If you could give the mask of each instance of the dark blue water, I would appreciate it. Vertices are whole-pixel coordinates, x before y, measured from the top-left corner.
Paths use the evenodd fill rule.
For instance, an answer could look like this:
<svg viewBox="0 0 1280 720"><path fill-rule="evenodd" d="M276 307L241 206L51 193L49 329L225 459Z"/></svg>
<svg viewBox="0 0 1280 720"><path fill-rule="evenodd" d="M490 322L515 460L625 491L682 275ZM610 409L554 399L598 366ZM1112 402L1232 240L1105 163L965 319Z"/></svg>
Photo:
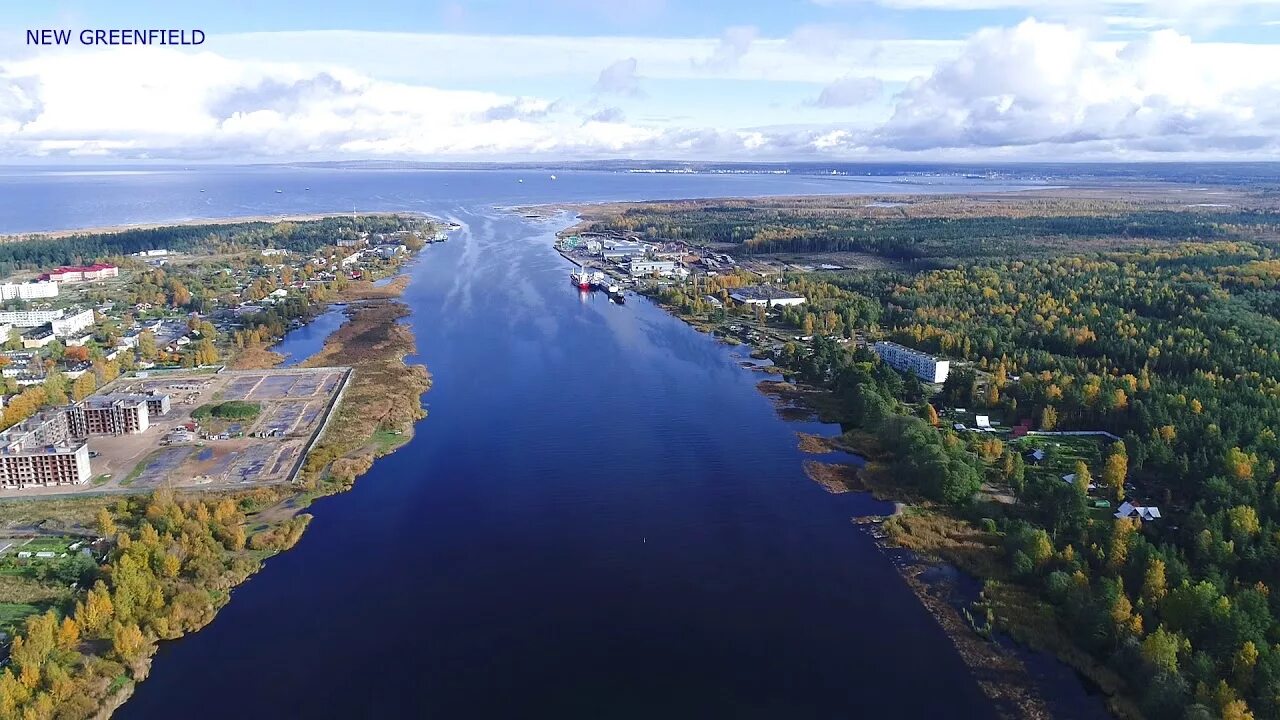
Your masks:
<svg viewBox="0 0 1280 720"><path fill-rule="evenodd" d="M231 197L209 213L330 209L340 197L367 209L420 209L466 225L447 243L429 247L410 268L410 321L435 384L426 397L429 413L409 445L377 463L352 492L318 501L312 526L293 550L270 560L205 630L161 647L151 676L118 714L124 718L436 717L441 718L702 718L991 717L993 712L949 642L871 540L850 524L850 516L884 509L865 496L830 496L803 475L794 432L833 429L781 421L736 352L714 342L637 297L620 307L569 286L567 264L551 249L553 225L531 223L490 208L514 202L840 191L841 183L765 177L662 177L567 173L533 192L504 174L309 174L314 202L294 191L256 201L255 193L285 182L267 171L232 177L75 176L22 192L50 215L5 202L0 208L0 229L161 220L197 214L185 193L197 184Z"/></svg>
<svg viewBox="0 0 1280 720"><path fill-rule="evenodd" d="M297 365L322 349L325 339L346 321L343 306L334 306L318 316L307 324L287 332L281 340L270 348L274 352L284 355L285 359L280 365L285 368Z"/></svg>

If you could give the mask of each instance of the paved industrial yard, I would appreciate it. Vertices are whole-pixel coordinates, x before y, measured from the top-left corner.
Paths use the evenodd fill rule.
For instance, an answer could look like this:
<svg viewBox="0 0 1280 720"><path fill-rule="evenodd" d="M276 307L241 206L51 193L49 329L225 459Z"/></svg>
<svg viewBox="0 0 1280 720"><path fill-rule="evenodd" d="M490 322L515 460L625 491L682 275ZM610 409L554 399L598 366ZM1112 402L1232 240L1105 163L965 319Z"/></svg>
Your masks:
<svg viewBox="0 0 1280 720"><path fill-rule="evenodd" d="M347 368L328 368L227 371L216 373L159 373L141 377L122 378L103 388L101 392L142 393L152 391L171 395L171 409L166 415L150 418L151 426L141 434L89 438L93 479L85 485L22 489L5 496L51 495L152 488L165 484L180 486L238 487L291 480L303 455L328 416L351 371ZM195 433L185 434L179 429L193 421L192 412L201 406L235 400L259 403L262 411L248 421L220 420L203 422Z"/></svg>

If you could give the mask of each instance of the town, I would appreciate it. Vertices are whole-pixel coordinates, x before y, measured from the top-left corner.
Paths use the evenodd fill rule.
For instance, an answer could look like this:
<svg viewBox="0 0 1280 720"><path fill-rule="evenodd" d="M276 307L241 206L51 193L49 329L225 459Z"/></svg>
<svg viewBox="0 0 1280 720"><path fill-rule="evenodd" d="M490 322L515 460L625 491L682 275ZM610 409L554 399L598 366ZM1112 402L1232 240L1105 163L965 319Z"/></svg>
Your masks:
<svg viewBox="0 0 1280 720"><path fill-rule="evenodd" d="M324 427L349 378L349 368L235 370L245 349L266 347L331 302L343 300L346 291L394 273L416 248L448 239L446 229L414 215L327 218L316 222L220 226L199 244L178 227L98 236L121 251L94 257L90 264L29 269L20 255L8 260L18 271L0 286L0 337L5 338L0 364L4 430L0 434L0 493L48 494L152 488L162 485L235 485L289 481Z"/></svg>

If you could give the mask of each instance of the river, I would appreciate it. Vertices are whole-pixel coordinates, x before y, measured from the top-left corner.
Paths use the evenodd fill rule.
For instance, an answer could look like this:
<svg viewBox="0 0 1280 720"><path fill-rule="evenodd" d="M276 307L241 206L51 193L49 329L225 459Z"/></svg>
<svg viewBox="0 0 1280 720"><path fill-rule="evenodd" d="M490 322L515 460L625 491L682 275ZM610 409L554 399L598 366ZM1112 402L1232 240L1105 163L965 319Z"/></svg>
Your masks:
<svg viewBox="0 0 1280 720"><path fill-rule="evenodd" d="M802 473L795 431L835 432L833 427L784 422L754 386L759 377L739 366L743 352L720 345L638 297L621 306L569 286L568 264L551 249L556 223L526 220L492 207L509 202L842 191L844 184L796 185L759 178L611 178L605 181L563 173L558 187L486 195L447 173L420 181L441 191L429 199L406 180L398 192L378 196L380 179L350 192L364 208L429 211L463 225L449 242L429 247L408 266L410 323L435 382L414 439L358 480L353 491L316 502L311 526L294 549L268 561L205 630L161 645L150 676L118 714L118 718L442 717L686 718L991 717L994 713L949 641L900 578L889 557L849 520L885 507L863 495L830 496ZM69 227L185 218L183 196L166 184L149 205L65 217ZM63 215L37 221L0 207L0 228L61 227ZM131 195L109 184L99 195L99 210ZM226 216L254 212L244 201L217 210ZM333 209L333 192L311 206L281 210ZM239 184L260 189L281 181L261 178ZM180 188L217 183L183 177Z"/></svg>

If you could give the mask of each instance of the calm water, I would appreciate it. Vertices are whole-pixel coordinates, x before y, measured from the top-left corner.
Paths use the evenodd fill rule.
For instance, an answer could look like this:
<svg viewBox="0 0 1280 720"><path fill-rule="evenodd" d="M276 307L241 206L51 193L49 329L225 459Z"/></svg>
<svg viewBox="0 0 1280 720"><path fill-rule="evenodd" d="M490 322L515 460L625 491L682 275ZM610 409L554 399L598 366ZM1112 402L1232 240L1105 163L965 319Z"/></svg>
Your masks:
<svg viewBox="0 0 1280 720"><path fill-rule="evenodd" d="M219 177L77 176L49 181L26 199L45 198L47 215L7 202L0 209L0 230L167 219L198 214L186 192L197 185L237 194L209 214L332 209L339 198L367 209L421 209L466 226L410 266L409 319L436 384L426 396L429 413L411 444L377 463L352 492L318 501L313 524L295 549L270 560L206 629L181 641L162 644L151 676L118 714L124 718L438 717L443 718L696 718L991 717L992 711L947 639L902 582L888 559L848 519L883 507L864 496L831 496L804 477L794 432L832 429L781 421L736 352L710 341L638 297L621 306L569 286L567 265L551 248L555 224L529 223L491 206L533 201L845 191L849 184L781 178L663 178L566 173L534 191L500 173L306 175L313 200L292 191L257 201L254 190L286 184L268 173L229 181ZM139 194L137 183L156 184L151 196Z"/></svg>
<svg viewBox="0 0 1280 720"><path fill-rule="evenodd" d="M309 323L290 331L270 349L285 356L285 360L281 363L281 367L290 367L300 363L322 349L325 339L345 322L344 306L334 306L317 316Z"/></svg>

